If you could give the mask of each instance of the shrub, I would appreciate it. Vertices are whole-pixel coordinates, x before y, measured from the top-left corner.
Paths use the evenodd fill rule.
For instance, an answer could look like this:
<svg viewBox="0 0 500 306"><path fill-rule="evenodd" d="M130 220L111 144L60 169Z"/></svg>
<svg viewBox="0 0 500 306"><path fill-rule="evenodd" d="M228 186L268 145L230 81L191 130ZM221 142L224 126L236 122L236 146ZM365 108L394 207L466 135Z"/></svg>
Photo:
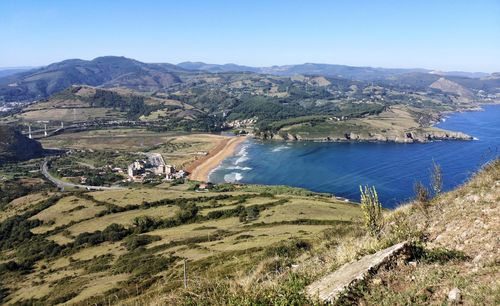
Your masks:
<svg viewBox="0 0 500 306"><path fill-rule="evenodd" d="M142 235L136 236L138 235L132 235L134 236L127 237L124 242L124 245L129 251L148 244L154 241L157 241L161 239L159 236L147 235Z"/></svg>
<svg viewBox="0 0 500 306"><path fill-rule="evenodd" d="M417 182L414 186L414 189L416 200L425 208L429 201L430 195L428 190L421 182Z"/></svg>
<svg viewBox="0 0 500 306"><path fill-rule="evenodd" d="M105 271L109 269L110 267L110 263L113 259L113 255L109 254L105 254L97 257L95 257L89 261L89 264L85 267L85 271L88 273L95 273Z"/></svg>
<svg viewBox="0 0 500 306"><path fill-rule="evenodd" d="M434 195L435 196L439 195L442 192L443 184L442 170L439 164L433 162L433 166L431 176L431 184Z"/></svg>
<svg viewBox="0 0 500 306"><path fill-rule="evenodd" d="M135 228L137 233L143 233L153 229L153 227L158 223L154 219L148 216L138 216L133 219L133 224Z"/></svg>
<svg viewBox="0 0 500 306"><path fill-rule="evenodd" d="M369 232L373 236L377 236L379 235L383 225L382 206L379 200L375 187L370 188L367 186L364 187L364 191L360 185L361 199L361 207L363 212L365 225Z"/></svg>
<svg viewBox="0 0 500 306"><path fill-rule="evenodd" d="M121 225L113 223L107 227L102 231L98 231L91 233L85 232L78 235L75 240L74 243L75 246L84 245L82 244L96 245L101 243L105 241L119 241L125 237L131 234L132 230L128 229Z"/></svg>
<svg viewBox="0 0 500 306"><path fill-rule="evenodd" d="M266 252L267 255L270 256L289 257L290 258L295 257L302 252L306 251L311 249L311 244L306 241L298 239L293 239L295 240L281 242L276 245L269 248Z"/></svg>
<svg viewBox="0 0 500 306"><path fill-rule="evenodd" d="M117 261L113 267L114 273L131 273L134 277L145 276L151 276L156 274L166 269L174 263L176 257L170 257L156 256L149 254L145 254L144 249L139 248L120 257Z"/></svg>

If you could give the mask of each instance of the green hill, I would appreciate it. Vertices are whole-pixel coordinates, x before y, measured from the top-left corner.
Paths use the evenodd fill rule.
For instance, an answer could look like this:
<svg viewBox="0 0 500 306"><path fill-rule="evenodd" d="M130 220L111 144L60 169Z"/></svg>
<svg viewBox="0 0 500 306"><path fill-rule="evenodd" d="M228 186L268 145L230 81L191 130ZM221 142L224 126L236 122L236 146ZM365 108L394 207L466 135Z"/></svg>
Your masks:
<svg viewBox="0 0 500 306"><path fill-rule="evenodd" d="M181 82L176 72L184 70L173 65L163 64L147 64L134 60L122 57L108 56L96 58L90 61L75 59L67 60L40 68L0 78L0 96L4 101L37 100L48 97L73 85L85 85L111 87L124 87L144 91L154 91Z"/></svg>
<svg viewBox="0 0 500 306"><path fill-rule="evenodd" d="M0 212L0 278L2 303L52 305L62 303L82 305L113 302L128 305L166 304L171 305L280 305L321 303L305 293L306 286L342 265L401 241L411 240L414 252L374 273L373 280L346 293L340 304L444 304L451 289L461 291L461 302L469 304L498 302L498 249L497 245L500 162L496 161L487 166L467 183L454 191L437 196L426 204L415 202L384 214L380 238L369 235L364 227L362 213L358 206L325 195L287 187L221 185L207 192L195 192L190 184L165 184L147 187L92 192L76 190L63 193L40 190L5 204ZM186 262L187 288L184 288L184 266Z"/></svg>
<svg viewBox="0 0 500 306"><path fill-rule="evenodd" d="M18 161L30 159L38 157L43 155L44 151L41 145L38 141L30 139L19 132L10 126L0 125L0 164L4 162L11 161Z"/></svg>

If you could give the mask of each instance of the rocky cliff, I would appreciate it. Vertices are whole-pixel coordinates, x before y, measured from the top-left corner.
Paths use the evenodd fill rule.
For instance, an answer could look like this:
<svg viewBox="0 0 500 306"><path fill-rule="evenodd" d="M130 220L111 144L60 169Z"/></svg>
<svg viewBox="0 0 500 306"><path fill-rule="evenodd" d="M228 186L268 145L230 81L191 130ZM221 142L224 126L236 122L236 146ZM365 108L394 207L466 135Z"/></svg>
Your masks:
<svg viewBox="0 0 500 306"><path fill-rule="evenodd" d="M423 129L408 130L406 131L366 132L359 133L350 131L340 134L333 132L329 135L325 135L321 137L312 137L286 132L277 132L279 133L266 132L256 135L257 138L268 140L302 141L320 141L343 142L351 141L364 142L385 142L408 143L423 143L435 140L473 140L473 137L461 132L456 132L432 128L421 128Z"/></svg>

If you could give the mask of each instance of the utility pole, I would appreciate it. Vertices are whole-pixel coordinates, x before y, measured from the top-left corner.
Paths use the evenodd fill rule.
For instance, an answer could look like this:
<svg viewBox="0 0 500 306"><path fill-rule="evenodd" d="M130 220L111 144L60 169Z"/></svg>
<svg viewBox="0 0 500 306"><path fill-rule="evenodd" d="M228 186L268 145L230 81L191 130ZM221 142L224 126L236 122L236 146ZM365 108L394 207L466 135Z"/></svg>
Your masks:
<svg viewBox="0 0 500 306"><path fill-rule="evenodd" d="M187 262L185 258L184 260L184 265L183 269L184 273L184 288L187 288Z"/></svg>
<svg viewBox="0 0 500 306"><path fill-rule="evenodd" d="M64 123L65 122L61 121L61 129L64 128Z"/></svg>

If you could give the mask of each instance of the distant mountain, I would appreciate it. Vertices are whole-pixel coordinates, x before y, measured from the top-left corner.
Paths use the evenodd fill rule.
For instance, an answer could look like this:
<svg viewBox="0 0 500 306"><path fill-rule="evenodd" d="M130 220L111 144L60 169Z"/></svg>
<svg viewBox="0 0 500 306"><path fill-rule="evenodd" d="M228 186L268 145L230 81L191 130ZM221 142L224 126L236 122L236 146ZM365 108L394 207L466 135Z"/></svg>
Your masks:
<svg viewBox="0 0 500 306"><path fill-rule="evenodd" d="M181 81L176 73L185 70L175 65L167 64L148 64L123 57L107 56L97 58L90 61L75 59L66 60L43 67L0 78L0 99L7 101L33 100L47 97L54 93L58 92L76 84L107 87L124 87L141 91L153 91L164 88Z"/></svg>
<svg viewBox="0 0 500 306"><path fill-rule="evenodd" d="M472 78L482 78L490 76L490 74L482 72L472 72L454 71L450 71L446 72L440 71L432 71L428 73L435 74L445 76L454 76Z"/></svg>
<svg viewBox="0 0 500 306"><path fill-rule="evenodd" d="M192 70L201 70L215 73L218 72L250 72L283 76L289 76L298 74L309 75L318 75L359 80L369 80L383 78L392 75L413 72L427 72L430 70L420 69L394 69L363 67L357 67L342 65L324 64L308 63L296 65L289 65L265 67L252 67L233 64L225 64L221 65L215 64L208 64L201 62L184 62L177 65L180 67Z"/></svg>
<svg viewBox="0 0 500 306"><path fill-rule="evenodd" d="M369 81L382 79L403 74L416 73L422 73L446 76L453 76L473 78L481 78L489 76L489 73L475 72L469 72L453 71L447 72L416 68L410 69L388 68L360 67L341 65L312 63L308 63L296 65L289 65L265 67L254 67L231 64L225 64L221 65L215 64L209 64L201 62L184 62L177 65L180 67L191 70L200 70L214 73L229 72L250 72L283 76L289 76L298 74L307 75L316 75L345 78L354 80Z"/></svg>
<svg viewBox="0 0 500 306"><path fill-rule="evenodd" d="M10 68L0 68L0 78L3 77L16 74L19 73L33 69L35 68L33 67L12 67Z"/></svg>
<svg viewBox="0 0 500 306"><path fill-rule="evenodd" d="M336 79L326 82L343 83L349 81L373 82L410 89L427 89L441 77L445 78L475 92L482 90L486 92L495 92L498 87L498 78L484 73L450 72L441 72L424 69L401 69L347 66L343 65L308 63L297 65L291 65L264 67L253 67L234 64L226 64L222 65L199 62L184 62L177 65L166 63L145 63L124 57L106 56L91 60L71 59L56 63L43 67L0 77L0 102L40 100L74 85L86 85L105 88L116 87L121 87L143 92L155 92L160 91L167 92L169 88L175 85L175 91L196 85L200 82L214 82L215 79L207 80L204 75L212 73L236 74L240 73L271 75L278 77L305 76L317 76ZM215 86L223 86L222 82L225 77L220 76ZM244 74L240 78L248 78Z"/></svg>
<svg viewBox="0 0 500 306"><path fill-rule="evenodd" d="M29 138L23 135L12 127L4 125L0 125L0 164L4 162L13 161L18 161L25 160L42 156L44 152L44 150L39 142L35 140Z"/></svg>
<svg viewBox="0 0 500 306"><path fill-rule="evenodd" d="M231 72L249 72L260 73L262 72L262 68L255 67L245 66L234 64L221 64L223 65L215 64L208 64L201 62L183 62L176 65L182 68L190 70L199 70L206 71L214 73Z"/></svg>

